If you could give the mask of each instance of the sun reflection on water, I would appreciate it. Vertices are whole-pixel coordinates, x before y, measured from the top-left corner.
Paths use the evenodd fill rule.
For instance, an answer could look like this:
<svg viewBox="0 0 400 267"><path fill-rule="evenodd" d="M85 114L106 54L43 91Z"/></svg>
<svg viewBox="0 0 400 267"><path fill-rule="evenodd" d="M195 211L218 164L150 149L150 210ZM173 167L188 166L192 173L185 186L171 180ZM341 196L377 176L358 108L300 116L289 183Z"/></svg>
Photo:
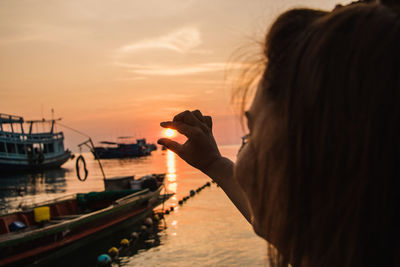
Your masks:
<svg viewBox="0 0 400 267"><path fill-rule="evenodd" d="M167 172L166 176L168 183L167 182L167 187L168 191L175 193L177 192L177 188L176 177L177 179L176 172L176 166L175 153L170 150L168 150L166 160L167 158Z"/></svg>

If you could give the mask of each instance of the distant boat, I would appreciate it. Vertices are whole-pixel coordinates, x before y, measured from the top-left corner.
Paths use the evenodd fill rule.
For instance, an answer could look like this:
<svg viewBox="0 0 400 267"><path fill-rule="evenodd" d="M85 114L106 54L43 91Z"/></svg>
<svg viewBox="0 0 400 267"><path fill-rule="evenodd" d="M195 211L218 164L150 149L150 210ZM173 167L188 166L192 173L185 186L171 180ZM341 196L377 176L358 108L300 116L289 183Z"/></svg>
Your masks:
<svg viewBox="0 0 400 267"><path fill-rule="evenodd" d="M38 120L24 121L23 117L0 113L0 171L31 171L55 168L59 167L69 159L73 157L72 152L64 149L64 137L63 132L54 132L54 128L56 120ZM41 132L33 132L34 126L44 125L46 123L50 123L50 130ZM29 125L29 131L25 132L24 127L24 123Z"/></svg>
<svg viewBox="0 0 400 267"><path fill-rule="evenodd" d="M120 158L141 157L150 155L152 151L156 150L157 148L155 144L147 143L145 138L137 139L135 143L133 142L115 142L105 141L99 142L106 146L100 146L94 147L93 155L97 158L103 159ZM128 136L126 137L119 137L119 139L128 139L132 138Z"/></svg>

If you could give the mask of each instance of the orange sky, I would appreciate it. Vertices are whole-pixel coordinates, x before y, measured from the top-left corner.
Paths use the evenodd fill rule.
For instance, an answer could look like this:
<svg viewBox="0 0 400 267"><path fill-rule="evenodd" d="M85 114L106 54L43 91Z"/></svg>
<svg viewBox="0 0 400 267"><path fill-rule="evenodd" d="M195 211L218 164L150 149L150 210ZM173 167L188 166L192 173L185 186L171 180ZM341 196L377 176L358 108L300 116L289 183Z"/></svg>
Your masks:
<svg viewBox="0 0 400 267"><path fill-rule="evenodd" d="M322 0L295 1L247 0L149 0L145 1L129 0L1 0L0 5L0 81L1 113L20 115L27 119L50 118L50 109L55 108L55 117L63 117L63 123L88 134L95 140L115 140L117 136L126 135L145 137L150 141L155 141L161 134L160 121L171 119L173 115L186 109L198 109L214 117L215 134L219 144L239 143L242 132L238 118L234 114L230 99L232 82L225 78L228 61L233 66L239 63L232 60L237 49L245 47L251 53L260 52L254 40L260 41L271 22L279 13L291 7L305 6L331 9L338 1ZM67 145L72 149L85 138L64 129Z"/></svg>

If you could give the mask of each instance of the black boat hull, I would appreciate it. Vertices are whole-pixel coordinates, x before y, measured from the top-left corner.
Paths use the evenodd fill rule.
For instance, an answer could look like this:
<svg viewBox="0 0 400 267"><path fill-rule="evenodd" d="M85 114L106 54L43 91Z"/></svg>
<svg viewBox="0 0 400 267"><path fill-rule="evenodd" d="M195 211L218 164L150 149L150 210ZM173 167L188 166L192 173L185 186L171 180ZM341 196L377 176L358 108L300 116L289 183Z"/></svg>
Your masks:
<svg viewBox="0 0 400 267"><path fill-rule="evenodd" d="M4 157L0 157L0 171L4 172L19 171L38 171L42 170L58 168L71 158L72 156L71 152L67 151L65 153L59 156L50 158L48 159L44 159L42 163L29 161L28 159L12 159Z"/></svg>

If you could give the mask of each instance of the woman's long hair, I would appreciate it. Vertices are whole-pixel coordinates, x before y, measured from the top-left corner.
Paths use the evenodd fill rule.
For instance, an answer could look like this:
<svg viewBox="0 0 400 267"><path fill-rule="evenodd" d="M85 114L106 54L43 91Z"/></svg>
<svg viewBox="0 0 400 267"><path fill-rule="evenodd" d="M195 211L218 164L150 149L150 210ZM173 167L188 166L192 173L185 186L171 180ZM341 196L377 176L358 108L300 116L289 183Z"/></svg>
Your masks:
<svg viewBox="0 0 400 267"><path fill-rule="evenodd" d="M262 226L269 229L267 237L280 252L276 254L271 246L269 263L273 266L336 266L399 266L400 218L400 15L395 9L379 4L360 4L337 8L331 12L302 9L288 11L277 19L266 38L265 53L268 61L262 82L266 102L273 102L274 109L271 115L281 125L275 133L274 147L265 152L261 143L257 150L258 183L254 188L254 194L263 204L254 213L260 220Z"/></svg>

